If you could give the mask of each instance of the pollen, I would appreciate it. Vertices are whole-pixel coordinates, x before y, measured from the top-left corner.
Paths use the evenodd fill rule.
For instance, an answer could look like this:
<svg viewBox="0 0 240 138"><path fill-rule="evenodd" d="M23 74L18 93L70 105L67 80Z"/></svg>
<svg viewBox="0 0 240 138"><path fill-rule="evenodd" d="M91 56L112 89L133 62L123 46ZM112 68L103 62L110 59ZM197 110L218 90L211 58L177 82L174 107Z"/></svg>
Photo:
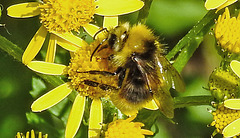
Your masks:
<svg viewBox="0 0 240 138"><path fill-rule="evenodd" d="M44 0L44 4L39 6L41 13L40 18L41 22L50 32L53 31L60 33L62 33L72 31L78 31L80 27L85 25L92 21L93 16L95 12L96 6L94 0Z"/></svg>
<svg viewBox="0 0 240 138"><path fill-rule="evenodd" d="M236 110L227 108L223 106L223 104L217 107L216 111L212 112L213 118L214 119L212 123L209 125L214 126L215 126L218 133L222 133L223 129L229 124L234 121L240 118L240 110Z"/></svg>
<svg viewBox="0 0 240 138"><path fill-rule="evenodd" d="M70 78L72 87L82 95L84 96L88 96L91 98L98 98L108 96L110 92L116 90L117 86L117 76L111 75L101 74L101 71L109 72L113 72L114 70L110 65L109 67L108 60L106 59L100 59L96 57L93 57L91 61L90 60L91 55L93 50L95 50L90 46L86 46L88 47L81 47L79 50L72 54L71 62L68 67L68 78L69 80Z"/></svg>
<svg viewBox="0 0 240 138"><path fill-rule="evenodd" d="M228 71L229 70L224 70L221 68L216 68L212 73L209 78L209 82L208 85L210 90L212 94L216 99L221 101L225 99L226 98L238 97L239 93L239 86L240 81L237 75L232 72Z"/></svg>
<svg viewBox="0 0 240 138"><path fill-rule="evenodd" d="M235 53L239 54L240 52L240 13L237 18L235 17L230 18L230 14L228 8L226 8L224 13L221 15L219 17L216 24L215 31L215 36L218 43L222 49L223 51L227 51L231 53Z"/></svg>
<svg viewBox="0 0 240 138"><path fill-rule="evenodd" d="M131 122L134 118L135 117L131 117L125 120L121 120L123 119L116 120L112 122L108 125L108 128L106 132L105 133L105 138L125 138L129 137L134 138L134 137L138 138L142 138L146 137L143 135L153 135L153 132L152 132L148 130L142 129L140 128L144 126L144 124L140 122Z"/></svg>

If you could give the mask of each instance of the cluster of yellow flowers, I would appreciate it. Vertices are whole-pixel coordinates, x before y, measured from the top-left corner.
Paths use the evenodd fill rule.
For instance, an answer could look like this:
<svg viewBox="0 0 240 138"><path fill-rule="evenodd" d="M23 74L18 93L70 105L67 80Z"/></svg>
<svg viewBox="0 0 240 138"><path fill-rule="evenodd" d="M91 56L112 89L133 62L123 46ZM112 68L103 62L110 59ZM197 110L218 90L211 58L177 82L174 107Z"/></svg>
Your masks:
<svg viewBox="0 0 240 138"><path fill-rule="evenodd" d="M224 137L235 137L239 136L240 132L240 99L234 99L239 97L239 88L240 66L240 62L236 60L240 52L239 34L240 22L240 14L236 17L231 17L229 11L228 6L238 1L236 0L221 0L217 1L213 0L206 0L205 5L206 9L210 10L217 9L216 13L225 7L225 11L221 16L220 14L216 22L216 26L215 24L214 32L218 47L221 50L220 55L227 52L227 56L223 56L228 63L230 67L225 70L221 68L214 71L211 75L209 81L209 87L213 95L217 100L221 102L217 107L216 111L212 111L213 118L213 122L209 125L215 126L216 130L213 134L213 136L218 133L223 134ZM231 73L234 72L235 74Z"/></svg>
<svg viewBox="0 0 240 138"><path fill-rule="evenodd" d="M139 0L51 0L44 0L41 2L30 2L18 4L11 6L7 9L9 16L16 18L27 18L39 15L41 26L28 45L22 57L22 62L31 69L37 72L50 75L67 75L71 81L63 84L50 91L33 102L31 108L33 112L40 112L49 108L60 102L70 94L75 89L78 93L73 104L66 127L65 138L71 138L75 136L81 124L84 112L86 98L89 97L92 101L90 109L88 135L90 137L98 137L102 134L103 114L103 109L101 99L103 97L107 97L109 94L98 87L109 88L108 84L115 81L111 80L118 79L111 75L108 80L102 81L103 85L97 87L97 91L91 87L82 84L87 84L95 86L98 86L97 80L101 80L101 75L97 75L91 76L91 73L80 76L78 72L83 72L89 68L93 70L111 70L112 68L105 65L107 61L103 59L93 59L90 64L91 53L94 49L86 42L72 33L73 31L78 32L81 27L91 36L95 38L95 35L102 31L101 28L112 28L118 25L118 16L137 11L143 7L144 3ZM231 18L229 10L226 7L236 2L238 0L206 0L205 5L206 9L210 10L217 9L216 13L225 7L225 12L217 19L214 31L217 42L220 48L223 52L227 52L231 54L240 54L240 16ZM239 112L240 108L240 99L230 99L226 100L223 98L231 98L231 95L239 92L228 92L223 94L218 92L216 97L225 101L212 113L214 121L210 125L216 127L216 131L226 137L238 136L240 132L240 116ZM106 138L119 137L143 137L146 135L153 135L153 132L141 128L145 124L138 122L132 122L136 116L132 116L125 120L116 120L108 125L108 129L104 134ZM57 44L70 52L74 52L73 57L69 66L54 63ZM48 47L45 61L34 61L34 59L39 52L42 46L45 41L48 41ZM240 61L232 60L230 66L234 73L240 76ZM104 18L101 27L95 25L94 18L97 14ZM220 86L222 82L217 85L213 76L210 90L216 90L215 85ZM83 80L81 77L90 78L97 82ZM18 133L17 138L23 137L23 134ZM237 88L239 83L233 83ZM156 107L153 104L148 107ZM49 33L49 40L46 39ZM110 86L117 86L117 83ZM41 132L38 137L42 137ZM225 85L220 87L222 90ZM29 132L25 137L29 136Z"/></svg>
<svg viewBox="0 0 240 138"><path fill-rule="evenodd" d="M89 61L93 47L89 46L87 42L72 33L74 31L78 33L81 27L92 37L102 29L100 28L112 28L118 25L118 16L121 15L137 11L143 7L144 3L139 0L130 0L126 1L118 0L44 0L41 2L30 2L18 4L8 7L8 15L15 18L27 18L39 15L40 22L42 25L33 37L26 49L22 57L22 62L33 70L44 74L55 75L60 75L67 74L71 81L61 85L37 99L31 106L33 112L40 112L49 108L58 103L70 94L74 90L78 91L79 93L76 97L71 110L66 127L65 136L67 138L71 138L75 136L80 126L82 120L85 107L86 96L92 99L89 121L89 128L88 137L100 137L103 120L103 109L100 97L106 97L107 92L100 89L97 90L82 84L88 82L83 82L82 77L91 78L91 74L85 74L85 76L79 76L78 72L85 71L89 68L93 70L100 70L108 67L104 66L104 61L100 62L95 60ZM137 136L144 137L144 135L154 135L151 131L141 129L144 124L131 122L135 117L131 117L131 119L123 120L117 120L118 123L125 124L125 129L134 130L133 136ZM54 63L56 50L57 44L70 52L74 52L74 55L69 66ZM48 42L48 47L45 61L32 61L39 52L44 42L47 41L47 34L49 34L50 38ZM94 15L98 15L103 16L103 26L101 27L94 25ZM119 125L108 125L113 129L118 129ZM106 135L112 136L115 132L107 131ZM101 75L96 78L97 74L91 79L96 80L96 79L101 80ZM18 133L16 138L23 138L23 134ZM110 78L106 84L111 84L113 78ZM29 137L29 133L27 133L25 137ZM41 132L38 137L42 137ZM34 135L34 132L30 135ZM46 138L47 135L43 136Z"/></svg>

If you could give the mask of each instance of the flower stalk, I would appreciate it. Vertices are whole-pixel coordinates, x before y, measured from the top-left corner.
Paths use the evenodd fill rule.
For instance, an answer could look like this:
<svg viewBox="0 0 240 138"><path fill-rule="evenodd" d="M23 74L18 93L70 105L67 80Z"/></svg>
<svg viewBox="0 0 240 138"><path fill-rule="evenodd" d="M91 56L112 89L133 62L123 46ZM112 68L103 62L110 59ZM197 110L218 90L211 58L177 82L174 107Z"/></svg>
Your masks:
<svg viewBox="0 0 240 138"><path fill-rule="evenodd" d="M203 40L204 36L208 33L210 29L214 24L215 23L214 20L217 19L218 15L214 11L210 11L194 26L193 27L176 45L166 56L167 59L169 60L173 60L175 61L173 65L176 69L177 71L181 72L184 67L195 51Z"/></svg>
<svg viewBox="0 0 240 138"><path fill-rule="evenodd" d="M152 0L143 0L144 4L145 3L144 7L140 10L139 11L138 17L137 21L138 21L143 24L145 24L147 20L149 13L150 7L151 9Z"/></svg>

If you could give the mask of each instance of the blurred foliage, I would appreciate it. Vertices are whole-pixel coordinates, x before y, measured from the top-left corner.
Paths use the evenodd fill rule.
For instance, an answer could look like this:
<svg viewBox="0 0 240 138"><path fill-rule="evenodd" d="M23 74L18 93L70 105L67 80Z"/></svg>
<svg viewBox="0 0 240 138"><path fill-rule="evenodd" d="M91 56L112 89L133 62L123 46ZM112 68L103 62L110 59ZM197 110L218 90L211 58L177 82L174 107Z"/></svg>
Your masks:
<svg viewBox="0 0 240 138"><path fill-rule="evenodd" d="M66 99L57 105L42 113L32 113L30 109L31 104L36 98L52 89L60 83L56 77L50 80L44 81L38 76L27 68L21 63L14 59L5 52L0 50L1 57L0 58L0 100L0 137L6 138L14 137L18 131L23 132L33 129L44 133L48 133L50 138L58 138L64 134L64 126L67 120L71 105L71 96L74 97L74 93L70 96L70 100ZM169 52L188 32L195 25L205 16L207 12L204 7L204 1L188 0L153 0L146 23L153 30L155 34L159 35L160 42L164 43L168 48ZM148 117L143 115L136 118L147 118L144 123L148 129L153 122L149 117L158 118L156 123L151 128L154 132L158 132L154 137L162 137L166 138L171 137L198 137L200 138L209 137L214 129L206 127L211 121L211 114L207 112L207 108L212 108L209 106L193 106L195 107L179 108L175 110L175 117L172 121L158 116L154 112L148 113ZM207 30L203 34L193 33L190 37L201 35L201 39L197 41L195 49L193 49L194 53L185 67L183 65L181 68L187 87L185 93L179 94L174 94L180 97L202 95L210 95L210 92L201 87L207 87L208 77L213 69L221 63L214 47L215 43L214 38ZM25 49L30 40L37 30L40 25L37 17L25 19L18 19L12 18L6 15L6 8L14 4L25 2L27 0L4 0L0 2L3 7L2 15L0 23L6 25L7 31L4 27L0 27L0 34L13 43L23 49ZM69 55L67 51L58 47L57 50L58 54L56 58L57 62L62 63L68 63ZM120 22L129 21L132 23L137 23L137 13L134 13L120 17ZM81 125L80 131L76 137L86 137L87 126ZM41 58L45 54L46 46L37 58ZM215 23L212 16L211 23L207 26L208 30ZM53 82L55 85L51 85L47 82ZM83 124L89 121L85 118ZM102 19L96 16L96 19L100 20ZM202 27L198 30L202 33ZM144 110L140 112L148 112L149 111ZM112 112L104 111L109 114ZM111 104L107 102L103 104ZM209 16L214 13L209 13ZM111 118L106 119L111 121ZM198 48L199 43L200 47Z"/></svg>

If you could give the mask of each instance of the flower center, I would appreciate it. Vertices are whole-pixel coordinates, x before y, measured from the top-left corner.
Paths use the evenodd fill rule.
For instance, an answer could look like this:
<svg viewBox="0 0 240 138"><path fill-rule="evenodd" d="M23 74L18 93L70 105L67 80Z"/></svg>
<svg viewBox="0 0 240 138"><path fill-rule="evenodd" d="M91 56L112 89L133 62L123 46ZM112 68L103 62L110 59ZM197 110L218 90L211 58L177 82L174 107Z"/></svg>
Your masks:
<svg viewBox="0 0 240 138"><path fill-rule="evenodd" d="M41 22L50 32L53 31L60 33L68 32L73 30L74 31L78 31L80 27L85 25L89 23L92 19L95 12L96 6L94 0L44 0L44 4L39 6L41 13L40 18Z"/></svg>
<svg viewBox="0 0 240 138"><path fill-rule="evenodd" d="M77 52L76 51L72 57L71 62L68 67L68 77L71 81L72 85L72 87L76 90L81 94L85 96L89 96L91 98L98 98L107 96L110 92L116 90L117 88L117 76L107 75L103 73L102 75L101 71L115 72L113 71L115 71L110 65L109 67L108 60L106 59L100 59L96 57L93 57L91 62L90 57L94 49L89 46L86 47L81 47Z"/></svg>
<svg viewBox="0 0 240 138"><path fill-rule="evenodd" d="M226 50L232 53L240 53L240 14L237 18L235 17L230 18L230 14L227 8L226 7L225 13L221 16L219 16L215 29L215 36L218 42L222 49L226 51Z"/></svg>
<svg viewBox="0 0 240 138"><path fill-rule="evenodd" d="M217 110L213 112L212 113L214 121L211 124L211 126L215 126L218 133L222 133L223 130L227 125L236 120L239 118L240 118L240 110L235 110L227 108L222 105L218 106Z"/></svg>
<svg viewBox="0 0 240 138"><path fill-rule="evenodd" d="M145 136L143 135L153 135L153 132L152 132L148 130L144 130L140 128L144 126L144 124L140 122L129 122L133 119L129 120L129 118L125 120L120 119L112 122L108 125L108 128L106 132L105 133L105 138L112 138L116 137L121 138L128 138L126 137L133 138L141 138Z"/></svg>

